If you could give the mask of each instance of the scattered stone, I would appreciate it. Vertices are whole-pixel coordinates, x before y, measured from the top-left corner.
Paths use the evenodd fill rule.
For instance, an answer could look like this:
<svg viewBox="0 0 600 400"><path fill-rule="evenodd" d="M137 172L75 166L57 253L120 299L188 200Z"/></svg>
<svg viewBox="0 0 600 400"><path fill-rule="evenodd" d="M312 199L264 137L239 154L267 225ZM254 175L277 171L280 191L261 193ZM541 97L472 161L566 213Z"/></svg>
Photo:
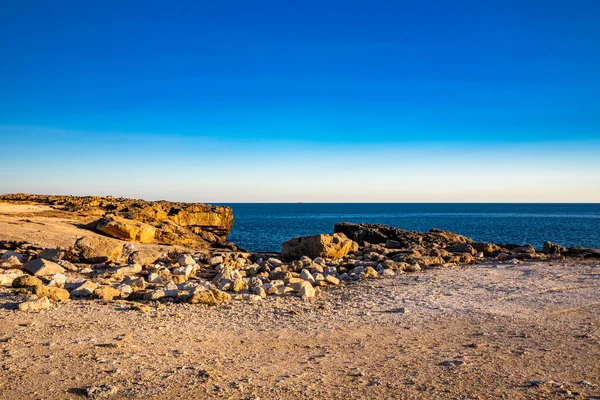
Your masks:
<svg viewBox="0 0 600 400"><path fill-rule="evenodd" d="M121 257L123 248L122 242L112 239L100 237L85 236L79 239L75 243L75 250L79 252L83 260L89 263L100 263L116 261Z"/></svg>
<svg viewBox="0 0 600 400"><path fill-rule="evenodd" d="M31 261L23 265L23 269L24 269L36 276L47 276L65 272L65 269L59 265L51 261L42 258L38 258Z"/></svg>
<svg viewBox="0 0 600 400"><path fill-rule="evenodd" d="M98 286L97 284L91 281L88 280L83 283L71 291L71 296L75 298L76 297L91 297Z"/></svg>
<svg viewBox="0 0 600 400"><path fill-rule="evenodd" d="M186 254L178 257L177 261L180 266L184 267L189 266L196 265L196 262L192 256L188 254Z"/></svg>
<svg viewBox="0 0 600 400"><path fill-rule="evenodd" d="M213 256L215 257L211 257L208 261L208 264L211 266L215 266L223 263L224 261L223 257L221 256Z"/></svg>
<svg viewBox="0 0 600 400"><path fill-rule="evenodd" d="M311 283L307 281L302 280L302 281L295 283L294 283L293 287L294 289L297 293L299 297L307 298L311 298L315 297L315 290Z"/></svg>
<svg viewBox="0 0 600 400"><path fill-rule="evenodd" d="M239 292L243 290L247 290L248 289L248 285L245 280L241 279L242 278L238 278L234 280L231 285L231 291L235 292Z"/></svg>
<svg viewBox="0 0 600 400"><path fill-rule="evenodd" d="M30 275L22 275L15 278L12 283L12 287L17 288L24 288L38 286L43 286L43 282L40 279Z"/></svg>
<svg viewBox="0 0 600 400"><path fill-rule="evenodd" d="M546 241L543 245L543 247L542 252L546 254L561 254L566 252L567 250L565 247L555 243L549 242L551 241Z"/></svg>
<svg viewBox="0 0 600 400"><path fill-rule="evenodd" d="M18 309L21 311L32 312L38 312L49 309L51 306L50 300L46 297L37 298L37 296L31 296L27 300L23 302L18 305Z"/></svg>
<svg viewBox="0 0 600 400"><path fill-rule="evenodd" d="M60 249L47 248L38 254L38 258L41 258L56 262L60 260L62 260L65 255L65 251Z"/></svg>
<svg viewBox="0 0 600 400"><path fill-rule="evenodd" d="M512 250L511 249L511 253L516 254L531 254L535 253L535 249L532 245L528 244L526 244L526 245L518 247Z"/></svg>
<svg viewBox="0 0 600 400"><path fill-rule="evenodd" d="M162 256L162 254L160 251L152 249L141 249L131 253L128 258L128 264L137 264L143 266L147 266L152 264Z"/></svg>
<svg viewBox="0 0 600 400"><path fill-rule="evenodd" d="M103 286L96 288L93 292L93 297L98 299L105 300L112 300L121 296L121 291L112 287L108 286Z"/></svg>
<svg viewBox="0 0 600 400"><path fill-rule="evenodd" d="M363 275L363 277L367 279L373 279L378 277L378 273L377 272L374 268L370 267L368 267L364 270Z"/></svg>
<svg viewBox="0 0 600 400"><path fill-rule="evenodd" d="M45 297L53 301L64 301L69 299L70 295L69 291L61 288L44 286L45 285L37 285L33 287L34 294L39 297Z"/></svg>

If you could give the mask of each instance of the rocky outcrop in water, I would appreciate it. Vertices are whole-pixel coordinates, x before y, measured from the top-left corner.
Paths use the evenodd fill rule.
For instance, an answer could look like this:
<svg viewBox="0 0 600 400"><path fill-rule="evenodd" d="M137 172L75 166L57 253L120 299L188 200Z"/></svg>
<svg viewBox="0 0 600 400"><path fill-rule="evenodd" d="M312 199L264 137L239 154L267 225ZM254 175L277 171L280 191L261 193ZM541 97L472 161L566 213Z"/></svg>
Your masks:
<svg viewBox="0 0 600 400"><path fill-rule="evenodd" d="M335 223L334 233L343 233L349 238L359 243L364 242L376 244L386 244L387 247L408 248L418 245L427 246L433 245L444 248L465 243L471 243L472 239L457 234L436 229L432 229L427 233L413 232L392 227L380 224L358 224L346 222Z"/></svg>

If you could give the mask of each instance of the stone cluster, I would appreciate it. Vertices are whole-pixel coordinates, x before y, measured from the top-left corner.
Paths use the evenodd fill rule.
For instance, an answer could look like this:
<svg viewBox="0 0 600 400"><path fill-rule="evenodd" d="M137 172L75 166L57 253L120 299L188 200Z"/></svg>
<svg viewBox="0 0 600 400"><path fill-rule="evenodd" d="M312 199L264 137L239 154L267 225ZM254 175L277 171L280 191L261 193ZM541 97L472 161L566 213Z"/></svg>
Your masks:
<svg viewBox="0 0 600 400"><path fill-rule="evenodd" d="M436 229L426 233L409 232L383 226L344 224L344 228L352 238L348 238L344 233L297 238L285 243L281 254L253 253L215 249L177 253L163 254L156 250L136 250L134 245L101 238L81 238L73 249L43 249L27 243L0 242L0 285L11 286L24 297L18 308L25 311L40 311L51 307L53 303L76 299L182 302L196 304L217 305L234 300L258 302L270 296L294 296L308 299L318 296L324 287L341 285L362 279L385 278L435 267L448 267L488 260L515 263L525 260L557 259L569 255L599 257L600 251L575 248L576 253L559 245L547 242L539 252L531 245L520 246L475 242L468 238ZM365 238L375 239L378 243L366 242Z"/></svg>

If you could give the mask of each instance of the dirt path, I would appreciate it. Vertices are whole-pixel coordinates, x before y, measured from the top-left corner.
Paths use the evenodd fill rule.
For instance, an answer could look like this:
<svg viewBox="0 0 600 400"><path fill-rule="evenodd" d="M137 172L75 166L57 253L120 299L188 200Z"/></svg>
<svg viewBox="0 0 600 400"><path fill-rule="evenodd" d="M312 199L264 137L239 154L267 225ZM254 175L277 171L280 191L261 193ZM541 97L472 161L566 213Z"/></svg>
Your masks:
<svg viewBox="0 0 600 400"><path fill-rule="evenodd" d="M93 387L91 396L155 398L335 398L481 398L600 398L600 267L596 262L568 262L554 264L484 265L452 269L440 269L383 280L366 281L325 292L322 300L304 302L295 297L270 298L257 305L239 302L216 308L185 304L161 304L145 313L131 309L126 302L71 301L37 315L10 310L14 298L7 289L0 292L0 398L77 398Z"/></svg>

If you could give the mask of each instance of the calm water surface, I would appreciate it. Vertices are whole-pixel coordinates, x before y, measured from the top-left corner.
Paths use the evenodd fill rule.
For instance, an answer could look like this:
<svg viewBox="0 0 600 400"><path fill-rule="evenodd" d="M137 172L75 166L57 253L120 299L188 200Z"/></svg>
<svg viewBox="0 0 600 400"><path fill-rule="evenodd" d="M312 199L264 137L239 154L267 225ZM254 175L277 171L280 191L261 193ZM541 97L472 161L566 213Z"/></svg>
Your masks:
<svg viewBox="0 0 600 400"><path fill-rule="evenodd" d="M498 243L528 243L540 248L544 241L548 240L568 246L576 245L600 248L600 204L442 204L404 203L382 204L349 203L253 204L227 204L233 208L235 222L229 239L242 248L252 251L280 251L282 243L291 237L333 232L334 224L343 221L354 222L379 223L414 231L427 231L434 227L466 235L478 241L488 241Z"/></svg>

